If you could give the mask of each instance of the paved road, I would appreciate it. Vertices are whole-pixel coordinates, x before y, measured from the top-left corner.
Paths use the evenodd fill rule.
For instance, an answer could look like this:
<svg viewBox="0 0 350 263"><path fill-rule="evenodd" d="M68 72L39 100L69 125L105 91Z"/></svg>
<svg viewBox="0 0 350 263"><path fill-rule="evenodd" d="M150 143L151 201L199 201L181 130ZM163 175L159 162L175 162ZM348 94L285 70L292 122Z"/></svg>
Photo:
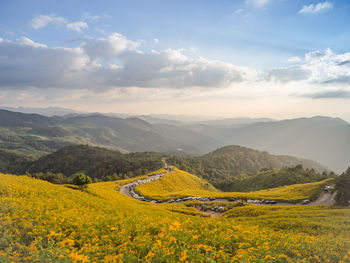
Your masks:
<svg viewBox="0 0 350 263"><path fill-rule="evenodd" d="M124 185L120 188L119 192L130 197L140 200L145 200L145 198L135 193L135 186L147 183L157 180L158 180L163 176L170 173L168 170L166 173L161 174L157 174L150 176L146 179L138 180L128 184ZM150 199L149 201L151 201Z"/></svg>
<svg viewBox="0 0 350 263"><path fill-rule="evenodd" d="M168 165L166 161L166 157L163 157L162 160L163 165L166 170L168 167Z"/></svg>
<svg viewBox="0 0 350 263"><path fill-rule="evenodd" d="M335 200L336 192L335 192L332 194L323 191L319 197L314 201L309 204L312 205L331 205L335 203Z"/></svg>
<svg viewBox="0 0 350 263"><path fill-rule="evenodd" d="M124 185L120 188L119 192L130 197L131 197L130 191L130 187L131 187L133 183L128 184Z"/></svg>
<svg viewBox="0 0 350 263"><path fill-rule="evenodd" d="M170 173L171 171L163 174L159 174L151 176L147 179L141 180L124 185L119 189L120 193L139 200L144 200L145 198L135 193L134 188L138 185L143 184L160 179L163 175ZM336 193L331 194L327 192L322 191L321 195L315 200L307 205L331 205L335 203L335 197ZM212 211L202 211L197 208L197 211L212 217L221 217L223 213ZM292 204L290 203L263 204L253 203L257 205L289 206L296 205L301 205L301 203ZM217 199L214 201L223 202L230 202L226 199ZM166 159L164 157L162 160L163 164L167 167ZM179 204L184 202L180 201L178 202L174 202ZM152 201L155 202L155 200Z"/></svg>

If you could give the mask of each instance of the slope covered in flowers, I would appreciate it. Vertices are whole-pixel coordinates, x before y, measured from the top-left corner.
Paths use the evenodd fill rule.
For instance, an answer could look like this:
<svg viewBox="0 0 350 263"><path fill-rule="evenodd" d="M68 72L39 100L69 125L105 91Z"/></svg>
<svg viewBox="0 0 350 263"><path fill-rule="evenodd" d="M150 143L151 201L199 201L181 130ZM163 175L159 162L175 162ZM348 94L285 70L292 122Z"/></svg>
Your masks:
<svg viewBox="0 0 350 263"><path fill-rule="evenodd" d="M300 214L303 219L313 225L314 219L324 215L334 222L333 226L315 225L314 231L302 231L298 229L279 229L270 227L268 223L241 220L243 215L227 214L227 218L216 219L204 217L191 208L173 204L154 204L137 201L121 194L117 191L121 185L130 181L97 183L89 186L88 192L83 192L60 185L54 185L47 182L22 176L0 175L0 262L152 262L295 262L349 262L350 250L350 213L349 209L325 208L319 211L310 210L309 214ZM248 211L245 217L249 217ZM280 207L282 213L284 208Z"/></svg>
<svg viewBox="0 0 350 263"><path fill-rule="evenodd" d="M159 180L149 183L137 186L136 191L140 194L148 198L155 199L165 199L178 198L188 196L206 197L227 198L258 199L272 199L280 201L290 202L299 201L305 199L312 199L318 196L323 186L330 183L333 179L329 179L319 182L292 185L274 188L251 192L220 192L216 190L208 183L199 178L184 171L175 168L173 172L166 175Z"/></svg>

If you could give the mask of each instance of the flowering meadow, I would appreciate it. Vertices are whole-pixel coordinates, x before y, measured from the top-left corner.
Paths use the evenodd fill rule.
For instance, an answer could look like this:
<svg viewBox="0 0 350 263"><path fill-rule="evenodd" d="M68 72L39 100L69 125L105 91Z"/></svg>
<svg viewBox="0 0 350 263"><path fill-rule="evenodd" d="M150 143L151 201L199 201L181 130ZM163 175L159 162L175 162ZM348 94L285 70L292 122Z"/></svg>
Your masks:
<svg viewBox="0 0 350 263"><path fill-rule="evenodd" d="M190 196L205 197L228 198L251 199L272 199L284 202L295 202L307 199L313 199L319 195L325 185L329 184L333 179L328 179L318 182L291 185L268 189L251 192L218 192L215 188L205 181L193 175L181 170L175 168L173 172L164 176L159 180L137 186L135 190L141 195L153 199L169 199Z"/></svg>
<svg viewBox="0 0 350 263"><path fill-rule="evenodd" d="M350 262L350 210L345 208L317 206L269 207L236 207L226 212L222 218L209 218L199 213L193 208L177 204L155 204L135 200L118 192L119 186L132 180L97 183L91 184L85 192L65 186L53 184L24 176L17 176L0 174L0 262Z"/></svg>

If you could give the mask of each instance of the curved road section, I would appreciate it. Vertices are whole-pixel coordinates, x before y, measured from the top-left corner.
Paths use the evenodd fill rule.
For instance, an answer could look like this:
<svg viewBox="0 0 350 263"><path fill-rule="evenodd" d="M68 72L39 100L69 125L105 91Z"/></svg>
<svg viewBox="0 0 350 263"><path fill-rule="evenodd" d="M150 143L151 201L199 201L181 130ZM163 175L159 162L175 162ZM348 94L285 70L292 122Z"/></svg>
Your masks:
<svg viewBox="0 0 350 263"><path fill-rule="evenodd" d="M335 199L336 193L335 191L333 194L323 191L319 197L314 201L309 204L312 205L331 205L335 203Z"/></svg>
<svg viewBox="0 0 350 263"><path fill-rule="evenodd" d="M150 175L148 179L138 180L136 181L122 186L119 191L121 193L133 198L144 201L149 201L151 202L156 200L146 200L145 197L138 195L135 191L135 187L139 185L147 183L158 180L159 179L163 176L169 173L169 172L166 173L160 174L156 174L151 176Z"/></svg>
<svg viewBox="0 0 350 263"><path fill-rule="evenodd" d="M209 201L213 201L209 198L197 197L188 197L180 198L174 201L173 199L164 201L158 200L149 200L142 196L141 196L135 192L135 187L139 185L147 183L158 180L165 175L170 173L172 171L168 171L167 173L160 174L156 174L151 176L147 179L139 180L122 186L119 191L123 194L138 200L156 203L160 202L175 203L180 203L184 201L192 200ZM336 192L332 193L332 194L325 190L323 190L319 197L315 200L306 205L331 205L335 203L335 198ZM293 205L293 204L287 203L274 203L274 205ZM260 202L248 202L251 201L262 201L260 200L249 200L246 202L252 203L261 204ZM221 201L228 202L228 199L217 199L217 201ZM301 203L294 204L294 205L299 205L303 203ZM263 204L264 205L272 205L270 204Z"/></svg>

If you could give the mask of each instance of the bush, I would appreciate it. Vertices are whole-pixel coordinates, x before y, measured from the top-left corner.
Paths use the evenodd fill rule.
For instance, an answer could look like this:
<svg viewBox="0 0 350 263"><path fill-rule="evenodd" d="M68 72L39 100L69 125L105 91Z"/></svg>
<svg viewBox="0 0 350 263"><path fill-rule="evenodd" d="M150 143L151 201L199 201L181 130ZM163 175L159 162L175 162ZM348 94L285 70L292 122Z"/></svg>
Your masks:
<svg viewBox="0 0 350 263"><path fill-rule="evenodd" d="M80 174L76 174L75 178L73 179L73 183L78 186L81 190L86 189L88 184L92 183L92 181L90 177L82 173L78 173Z"/></svg>
<svg viewBox="0 0 350 263"><path fill-rule="evenodd" d="M349 205L350 199L350 166L342 175L338 177L335 187L337 194L335 198L338 205Z"/></svg>

